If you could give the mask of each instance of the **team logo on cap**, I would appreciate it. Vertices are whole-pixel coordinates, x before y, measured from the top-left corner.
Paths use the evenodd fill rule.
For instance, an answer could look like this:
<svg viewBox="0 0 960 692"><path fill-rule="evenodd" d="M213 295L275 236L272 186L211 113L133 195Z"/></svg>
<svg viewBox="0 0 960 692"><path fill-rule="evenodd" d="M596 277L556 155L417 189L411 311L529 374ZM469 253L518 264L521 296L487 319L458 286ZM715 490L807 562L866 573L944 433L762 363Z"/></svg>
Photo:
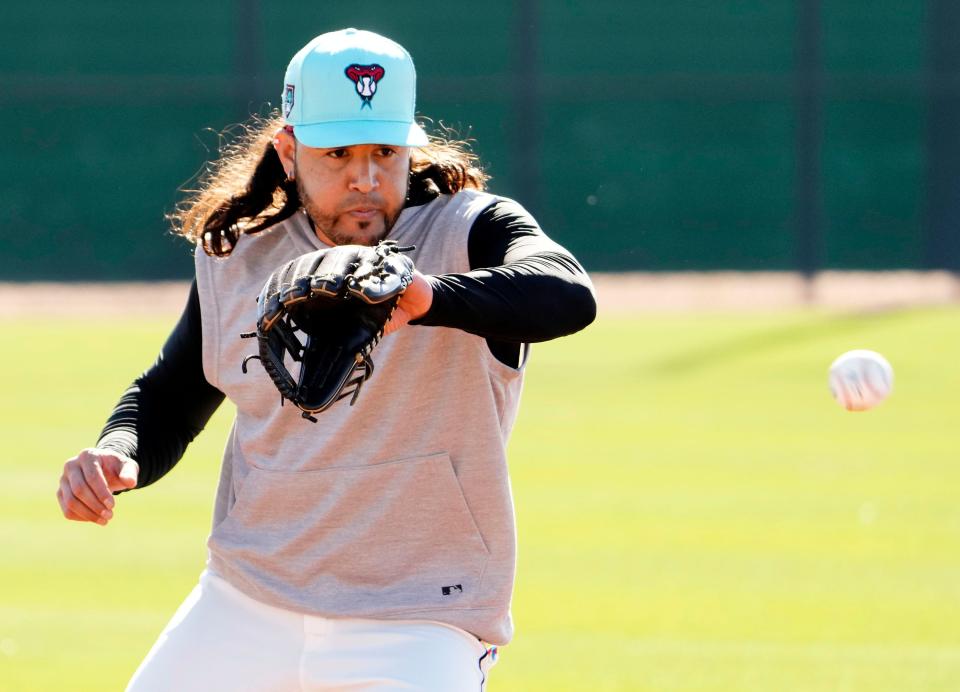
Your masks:
<svg viewBox="0 0 960 692"><path fill-rule="evenodd" d="M377 64L367 65L352 64L345 69L345 73L348 78L355 83L356 90L362 101L361 108L372 108L371 101L375 94L377 89L377 83L382 79L385 74L384 68Z"/></svg>
<svg viewBox="0 0 960 692"><path fill-rule="evenodd" d="M286 84L283 96L283 113L285 118L289 117L294 105L294 101L295 85Z"/></svg>

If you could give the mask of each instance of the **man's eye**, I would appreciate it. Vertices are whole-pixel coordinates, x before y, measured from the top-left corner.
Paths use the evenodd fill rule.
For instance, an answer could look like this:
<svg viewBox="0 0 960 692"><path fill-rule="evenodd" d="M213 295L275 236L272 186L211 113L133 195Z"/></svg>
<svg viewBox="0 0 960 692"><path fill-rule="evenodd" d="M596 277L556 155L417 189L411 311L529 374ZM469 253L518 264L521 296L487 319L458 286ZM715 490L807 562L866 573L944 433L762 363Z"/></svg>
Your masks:
<svg viewBox="0 0 960 692"><path fill-rule="evenodd" d="M396 155L397 153L395 149L387 147L384 147L379 150L380 156L388 157Z"/></svg>
<svg viewBox="0 0 960 692"><path fill-rule="evenodd" d="M347 154L347 150L342 148L340 149L335 149L327 153L327 155L333 158L344 158Z"/></svg>

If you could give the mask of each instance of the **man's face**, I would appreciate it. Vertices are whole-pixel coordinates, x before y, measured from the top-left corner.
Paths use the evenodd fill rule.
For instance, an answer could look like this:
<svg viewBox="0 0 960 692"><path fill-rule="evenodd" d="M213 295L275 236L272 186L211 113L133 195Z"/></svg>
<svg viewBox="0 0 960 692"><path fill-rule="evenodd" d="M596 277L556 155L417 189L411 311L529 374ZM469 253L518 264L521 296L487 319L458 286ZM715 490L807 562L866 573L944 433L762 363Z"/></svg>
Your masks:
<svg viewBox="0 0 960 692"><path fill-rule="evenodd" d="M405 203L410 162L410 150L406 147L367 144L335 148L311 148L295 142L287 133L282 133L291 139L276 147L286 170L293 172L301 200L315 226L318 237L327 244L336 245L351 244L374 245L385 237L396 221Z"/></svg>

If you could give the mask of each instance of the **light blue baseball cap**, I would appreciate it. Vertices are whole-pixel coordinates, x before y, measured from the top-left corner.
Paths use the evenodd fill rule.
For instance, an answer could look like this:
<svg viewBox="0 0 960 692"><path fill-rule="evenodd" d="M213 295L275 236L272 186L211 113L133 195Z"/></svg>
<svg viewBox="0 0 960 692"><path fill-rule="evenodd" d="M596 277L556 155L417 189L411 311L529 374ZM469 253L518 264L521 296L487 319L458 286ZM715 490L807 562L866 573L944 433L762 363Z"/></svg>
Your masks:
<svg viewBox="0 0 960 692"><path fill-rule="evenodd" d="M282 108L287 125L292 126L297 140L306 146L327 148L365 144L384 144L398 146L422 146L428 144L427 135L415 121L416 74L412 58L402 46L376 33L350 28L318 35L299 51L289 63L285 75Z"/></svg>

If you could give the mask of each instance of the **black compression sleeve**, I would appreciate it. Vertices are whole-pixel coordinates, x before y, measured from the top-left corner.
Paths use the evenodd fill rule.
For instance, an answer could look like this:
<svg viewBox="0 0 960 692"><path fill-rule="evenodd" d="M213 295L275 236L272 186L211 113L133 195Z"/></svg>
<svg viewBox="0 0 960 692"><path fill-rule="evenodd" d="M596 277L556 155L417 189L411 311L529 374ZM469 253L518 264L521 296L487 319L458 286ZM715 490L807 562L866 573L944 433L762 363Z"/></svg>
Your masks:
<svg viewBox="0 0 960 692"><path fill-rule="evenodd" d="M181 458L188 445L204 427L225 396L206 381L202 368L200 309L197 287L194 280L184 312L161 350L155 363L126 390L110 416L96 446L119 452L133 458L140 466L137 488L151 484L167 473Z"/></svg>
<svg viewBox="0 0 960 692"><path fill-rule="evenodd" d="M578 331L592 322L596 314L596 304L591 282L585 271L568 251L548 238L528 212L515 202L502 199L480 214L471 228L468 244L471 271L467 273L439 275L428 277L434 292L431 309L414 324L457 328L486 338L496 354L496 344L515 344L545 341Z"/></svg>

